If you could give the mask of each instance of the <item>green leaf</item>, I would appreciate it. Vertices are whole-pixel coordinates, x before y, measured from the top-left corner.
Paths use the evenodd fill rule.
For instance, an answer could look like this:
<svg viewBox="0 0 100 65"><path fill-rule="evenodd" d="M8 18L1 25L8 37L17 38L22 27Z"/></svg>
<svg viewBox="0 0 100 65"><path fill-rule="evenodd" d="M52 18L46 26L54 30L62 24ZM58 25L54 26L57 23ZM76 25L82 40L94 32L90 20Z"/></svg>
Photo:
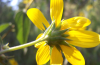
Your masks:
<svg viewBox="0 0 100 65"><path fill-rule="evenodd" d="M6 24L1 24L0 27L0 33L4 31L4 30L10 26L10 24L8 23L4 23Z"/></svg>
<svg viewBox="0 0 100 65"><path fill-rule="evenodd" d="M23 44L27 42L28 37L30 29L30 21L27 16L24 12L21 11L17 13L15 17L16 31L17 38L21 45L22 44Z"/></svg>

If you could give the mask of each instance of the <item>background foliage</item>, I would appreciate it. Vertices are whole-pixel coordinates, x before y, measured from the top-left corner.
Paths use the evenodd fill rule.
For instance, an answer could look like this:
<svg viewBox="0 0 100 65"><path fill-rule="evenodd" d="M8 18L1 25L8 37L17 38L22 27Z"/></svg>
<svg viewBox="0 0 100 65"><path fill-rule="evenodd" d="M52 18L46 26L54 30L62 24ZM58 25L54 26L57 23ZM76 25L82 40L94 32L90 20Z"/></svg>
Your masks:
<svg viewBox="0 0 100 65"><path fill-rule="evenodd" d="M38 34L42 32L36 27L34 25L28 18L25 12L23 12L23 8L25 11L29 8L36 8L40 9L46 18L49 22L51 21L50 16L49 9L50 11L50 0L35 0L31 3L32 0L22 0L19 4L18 2L19 9L17 10L13 10L11 6L8 6L9 4L12 0L7 0L7 2L2 2L4 1L0 0L0 46L5 45L3 44L9 43L10 48L11 47L26 43L35 40ZM91 24L92 25L88 26L87 30L91 30L100 34L100 0L64 0L64 11L62 19L67 19L76 16L83 16L88 18L91 20ZM3 59L1 54L0 56L0 62L5 65L5 64L18 65L36 65L35 55L37 50L34 46L33 46L19 50L11 52L4 54L6 55ZM81 48L77 47L82 53L86 61L86 65L100 65L100 45L94 48ZM64 65L70 65L67 60L64 59ZM49 63L45 64L48 65L49 65ZM30 6L27 5L30 4Z"/></svg>

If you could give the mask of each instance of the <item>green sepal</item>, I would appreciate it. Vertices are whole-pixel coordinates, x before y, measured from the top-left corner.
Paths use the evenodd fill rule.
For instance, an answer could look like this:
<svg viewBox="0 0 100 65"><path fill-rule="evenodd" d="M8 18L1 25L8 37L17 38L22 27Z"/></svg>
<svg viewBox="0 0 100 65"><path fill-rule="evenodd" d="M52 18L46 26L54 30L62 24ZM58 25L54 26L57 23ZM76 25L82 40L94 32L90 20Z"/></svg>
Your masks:
<svg viewBox="0 0 100 65"><path fill-rule="evenodd" d="M61 29L61 25L59 25L54 29L56 30L60 30Z"/></svg>
<svg viewBox="0 0 100 65"><path fill-rule="evenodd" d="M65 32L69 30L70 29L64 29L66 30L61 30L57 32L60 34L65 33Z"/></svg>
<svg viewBox="0 0 100 65"><path fill-rule="evenodd" d="M71 40L64 37L59 36L55 37L50 37L47 39L51 41L62 40L70 40L71 42Z"/></svg>
<svg viewBox="0 0 100 65"><path fill-rule="evenodd" d="M56 20L52 21L51 25L46 29L44 33L44 38L47 34L48 36L52 30L52 29L54 25L55 21Z"/></svg>
<svg viewBox="0 0 100 65"><path fill-rule="evenodd" d="M60 21L59 25L54 29L56 30L60 30L61 28L62 21L61 23Z"/></svg>
<svg viewBox="0 0 100 65"><path fill-rule="evenodd" d="M55 30L55 22L54 25L53 25L51 30L48 35L51 36L53 31Z"/></svg>
<svg viewBox="0 0 100 65"><path fill-rule="evenodd" d="M69 44L71 46L75 47L75 45Z"/></svg>
<svg viewBox="0 0 100 65"><path fill-rule="evenodd" d="M43 30L44 32L47 28L43 23L42 23L45 29L45 30Z"/></svg>
<svg viewBox="0 0 100 65"><path fill-rule="evenodd" d="M55 22L52 28L52 30L55 30L56 26L55 28Z"/></svg>
<svg viewBox="0 0 100 65"><path fill-rule="evenodd" d="M68 37L70 35L66 34L63 34L60 36L64 37Z"/></svg>
<svg viewBox="0 0 100 65"><path fill-rule="evenodd" d="M56 45L56 47L59 52L62 51L61 47L58 45Z"/></svg>
<svg viewBox="0 0 100 65"><path fill-rule="evenodd" d="M66 30L63 30L52 32L52 35L50 36L55 36L60 35L66 32L67 30L68 32L68 29L64 29Z"/></svg>
<svg viewBox="0 0 100 65"><path fill-rule="evenodd" d="M64 41L63 41L60 43L61 45L70 46L68 42Z"/></svg>
<svg viewBox="0 0 100 65"><path fill-rule="evenodd" d="M59 40L69 40L72 41L70 39L63 37L59 37Z"/></svg>

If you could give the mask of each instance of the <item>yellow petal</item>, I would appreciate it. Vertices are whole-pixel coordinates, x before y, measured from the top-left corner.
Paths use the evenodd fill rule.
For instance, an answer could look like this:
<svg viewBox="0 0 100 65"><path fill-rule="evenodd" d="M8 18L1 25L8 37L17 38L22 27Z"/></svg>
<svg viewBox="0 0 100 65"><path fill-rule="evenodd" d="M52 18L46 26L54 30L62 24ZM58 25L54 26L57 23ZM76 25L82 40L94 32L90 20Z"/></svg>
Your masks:
<svg viewBox="0 0 100 65"><path fill-rule="evenodd" d="M73 65L85 65L85 61L81 53L74 47L70 46L70 47L62 45L61 44L61 48L67 60Z"/></svg>
<svg viewBox="0 0 100 65"><path fill-rule="evenodd" d="M50 47L47 45L43 46L41 46L38 50L36 54L36 61L38 65L42 65L47 63L50 59Z"/></svg>
<svg viewBox="0 0 100 65"><path fill-rule="evenodd" d="M54 46L52 50L50 63L52 64L50 65L62 65L63 61L62 55L60 51L59 52L55 46Z"/></svg>
<svg viewBox="0 0 100 65"><path fill-rule="evenodd" d="M50 0L50 14L52 21L54 18L56 26L59 25L62 17L63 9L63 0Z"/></svg>
<svg viewBox="0 0 100 65"><path fill-rule="evenodd" d="M36 8L32 8L27 11L27 15L29 18L40 30L45 30L44 25L47 27L49 26L49 24L48 21L45 18L39 9L36 9ZM43 24L45 24L43 25Z"/></svg>
<svg viewBox="0 0 100 65"><path fill-rule="evenodd" d="M96 32L89 31L83 30L85 31L82 30L80 31L71 31L67 32L69 35L70 36L66 38L68 38L72 40L73 41L66 41L69 43L76 46L87 48L94 47L98 45L99 45L99 34L95 33Z"/></svg>
<svg viewBox="0 0 100 65"><path fill-rule="evenodd" d="M40 47L46 44L44 40L43 42L36 43L34 46L37 48L41 48ZM38 35L36 39L36 40L40 38L43 34L44 33L42 33Z"/></svg>
<svg viewBox="0 0 100 65"><path fill-rule="evenodd" d="M61 29L65 29L70 28L70 30L84 30L89 24L90 26L91 21L88 19L84 17L74 17L63 21L62 24L62 25Z"/></svg>
<svg viewBox="0 0 100 65"><path fill-rule="evenodd" d="M12 65L18 65L17 61L13 58L11 59L9 59L9 63Z"/></svg>

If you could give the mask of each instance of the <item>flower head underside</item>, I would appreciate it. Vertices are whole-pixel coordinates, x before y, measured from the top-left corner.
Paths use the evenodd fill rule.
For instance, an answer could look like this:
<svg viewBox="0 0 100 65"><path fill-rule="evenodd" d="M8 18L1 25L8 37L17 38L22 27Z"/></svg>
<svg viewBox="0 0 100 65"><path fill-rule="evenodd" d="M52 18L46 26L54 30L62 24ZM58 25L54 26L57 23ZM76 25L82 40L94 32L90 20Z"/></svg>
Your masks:
<svg viewBox="0 0 100 65"><path fill-rule="evenodd" d="M39 48L36 54L36 58L37 64L44 64L48 62L50 59L50 64L57 64L61 65L63 64L63 60L61 52L63 52L63 53L68 61L72 64L75 65L85 65L85 61L82 55L76 48L71 45L73 45L85 48L89 48L94 47L98 45L99 45L99 35L97 33L90 31L85 30L87 26L91 24L90 20L84 17L74 17L64 20L61 21L63 10L63 0L50 0L50 14L52 22L51 25L50 25L43 15L39 9L33 8L29 9L27 12L27 14L30 19L39 29L43 31L45 30L45 32L38 35L38 38L37 36L36 40L43 37L44 34L44 38L46 36L48 36L46 40L36 44L35 45L36 48Z"/></svg>

